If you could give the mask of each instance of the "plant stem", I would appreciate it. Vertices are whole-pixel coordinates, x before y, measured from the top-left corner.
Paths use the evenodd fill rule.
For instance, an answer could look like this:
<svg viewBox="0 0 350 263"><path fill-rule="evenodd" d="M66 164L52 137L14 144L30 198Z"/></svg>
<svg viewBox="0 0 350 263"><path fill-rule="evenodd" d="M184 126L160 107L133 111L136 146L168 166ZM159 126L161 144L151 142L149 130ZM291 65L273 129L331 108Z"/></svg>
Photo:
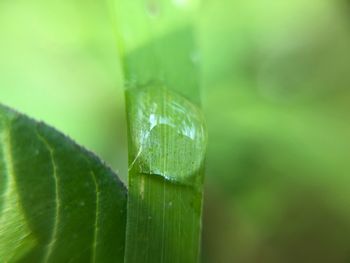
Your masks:
<svg viewBox="0 0 350 263"><path fill-rule="evenodd" d="M199 4L192 1L175 1L165 0L143 1L117 0L117 20L121 50L126 82L126 104L128 127L129 155L129 188L126 241L125 262L195 262L199 261L204 165L204 159L207 139L204 119L200 110L199 65L199 53L195 43L194 24L195 12Z"/></svg>

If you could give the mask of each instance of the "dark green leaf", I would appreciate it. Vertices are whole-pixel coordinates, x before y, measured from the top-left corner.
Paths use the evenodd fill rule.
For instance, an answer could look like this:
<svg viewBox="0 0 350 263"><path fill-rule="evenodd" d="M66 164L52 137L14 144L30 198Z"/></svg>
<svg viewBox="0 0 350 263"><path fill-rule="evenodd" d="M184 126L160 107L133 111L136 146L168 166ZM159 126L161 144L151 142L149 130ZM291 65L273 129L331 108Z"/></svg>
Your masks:
<svg viewBox="0 0 350 263"><path fill-rule="evenodd" d="M60 133L42 123L35 122L27 117L0 105L0 262L123 262L124 249L126 202L126 189L114 173L92 154L80 147Z"/></svg>

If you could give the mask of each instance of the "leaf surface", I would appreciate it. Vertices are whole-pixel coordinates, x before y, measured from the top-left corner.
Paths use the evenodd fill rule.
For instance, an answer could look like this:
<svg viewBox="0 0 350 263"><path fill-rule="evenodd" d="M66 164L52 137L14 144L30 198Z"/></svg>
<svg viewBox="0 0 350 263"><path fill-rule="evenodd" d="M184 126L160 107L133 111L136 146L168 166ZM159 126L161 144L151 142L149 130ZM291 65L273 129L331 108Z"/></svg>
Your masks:
<svg viewBox="0 0 350 263"><path fill-rule="evenodd" d="M126 0L116 0L116 17L122 61L125 77L129 148L129 187L125 262L198 262L200 246L204 164L207 138L205 122L200 107L200 53L196 44L195 19L200 0L179 1L161 0L132 1Z"/></svg>
<svg viewBox="0 0 350 263"><path fill-rule="evenodd" d="M44 124L33 120L4 106L0 105L0 262L122 262L124 254L125 220L126 214L126 188L112 171L94 155L76 144L62 134Z"/></svg>

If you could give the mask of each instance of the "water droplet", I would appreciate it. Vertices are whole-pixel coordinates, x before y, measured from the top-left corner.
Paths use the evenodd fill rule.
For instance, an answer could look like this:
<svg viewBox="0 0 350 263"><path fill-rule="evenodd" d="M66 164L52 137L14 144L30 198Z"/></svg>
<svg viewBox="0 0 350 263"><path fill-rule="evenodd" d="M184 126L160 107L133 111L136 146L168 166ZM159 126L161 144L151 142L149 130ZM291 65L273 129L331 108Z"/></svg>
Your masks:
<svg viewBox="0 0 350 263"><path fill-rule="evenodd" d="M126 94L128 106L128 113L133 121L130 125L130 129L133 140L133 146L137 147L131 150L134 154L134 158L130 165L129 170L134 169L139 173L158 175L175 182L180 183L187 183L193 180L192 175L202 167L206 146L206 130L204 118L199 108L184 97L167 89L163 85L152 84L142 87L127 89Z"/></svg>

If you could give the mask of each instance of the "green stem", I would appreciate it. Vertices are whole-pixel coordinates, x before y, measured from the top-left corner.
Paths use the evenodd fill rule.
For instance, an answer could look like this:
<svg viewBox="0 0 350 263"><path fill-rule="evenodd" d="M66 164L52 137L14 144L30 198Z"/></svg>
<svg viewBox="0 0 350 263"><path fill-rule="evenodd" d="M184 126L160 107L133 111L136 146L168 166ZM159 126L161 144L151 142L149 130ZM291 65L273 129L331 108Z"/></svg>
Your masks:
<svg viewBox="0 0 350 263"><path fill-rule="evenodd" d="M146 1L117 0L117 19L122 58L126 82L126 103L128 127L129 153L129 191L125 258L125 262L198 262L199 256L201 226L203 179L204 171L203 166L207 139L204 119L200 110L199 63L199 53L195 43L194 26L193 20L198 4L193 1L150 0Z"/></svg>

